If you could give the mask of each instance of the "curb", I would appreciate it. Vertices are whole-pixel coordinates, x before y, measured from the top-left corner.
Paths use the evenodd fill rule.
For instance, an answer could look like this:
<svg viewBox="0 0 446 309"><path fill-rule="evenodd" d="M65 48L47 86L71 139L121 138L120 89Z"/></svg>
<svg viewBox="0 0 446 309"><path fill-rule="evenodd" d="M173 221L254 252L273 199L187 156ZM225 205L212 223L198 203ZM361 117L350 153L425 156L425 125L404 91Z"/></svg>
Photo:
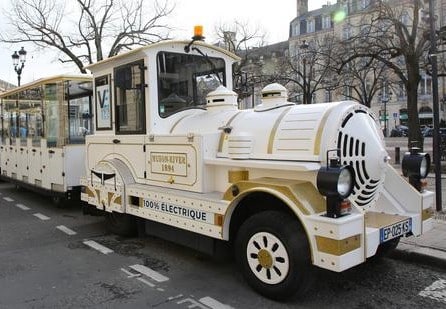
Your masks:
<svg viewBox="0 0 446 309"><path fill-rule="evenodd" d="M389 257L393 259L403 260L412 263L423 264L429 266L433 266L441 268L446 269L446 252L444 251L428 247L422 247L415 245L404 243L400 243L397 248L390 253Z"/></svg>

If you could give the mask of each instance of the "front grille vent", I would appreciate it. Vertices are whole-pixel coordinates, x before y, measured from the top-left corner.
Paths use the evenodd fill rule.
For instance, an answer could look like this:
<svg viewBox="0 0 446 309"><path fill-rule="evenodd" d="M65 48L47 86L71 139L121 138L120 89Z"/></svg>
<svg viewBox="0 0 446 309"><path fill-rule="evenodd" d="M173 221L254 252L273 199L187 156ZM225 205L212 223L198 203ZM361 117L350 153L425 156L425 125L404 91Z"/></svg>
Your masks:
<svg viewBox="0 0 446 309"><path fill-rule="evenodd" d="M373 179L366 163L368 151L373 151L367 148L367 143L359 137L357 132L353 131L348 125L357 113L363 113L362 109L347 115L342 124L338 135L337 146L341 153L342 165L349 165L355 170L355 183L352 195L350 196L350 200L357 205L363 207L368 206L377 197L378 189L382 181L379 179Z"/></svg>

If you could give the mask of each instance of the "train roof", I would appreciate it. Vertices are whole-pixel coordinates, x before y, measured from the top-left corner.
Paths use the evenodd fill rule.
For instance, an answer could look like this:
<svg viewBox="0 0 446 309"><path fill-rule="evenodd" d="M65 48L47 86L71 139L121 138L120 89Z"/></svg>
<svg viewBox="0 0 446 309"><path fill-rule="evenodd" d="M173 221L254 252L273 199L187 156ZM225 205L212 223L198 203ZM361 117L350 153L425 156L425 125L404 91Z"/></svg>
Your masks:
<svg viewBox="0 0 446 309"><path fill-rule="evenodd" d="M25 90L30 89L42 84L46 84L61 81L73 80L74 81L92 81L92 74L62 74L60 75L56 75L48 77L38 79L29 83L20 86L7 91L0 94L0 98L6 97Z"/></svg>
<svg viewBox="0 0 446 309"><path fill-rule="evenodd" d="M175 44L184 44L185 47L187 45L192 41L188 40L166 40L140 47L118 55L105 59L95 63L85 66L86 69L90 69L100 65L102 65L115 60L127 57L131 55L136 54L143 51L151 49L158 49L163 46ZM202 41L194 41L192 45L196 45L212 49L225 55L231 58L235 61L240 61L241 58L233 53L227 50L214 45L209 44Z"/></svg>

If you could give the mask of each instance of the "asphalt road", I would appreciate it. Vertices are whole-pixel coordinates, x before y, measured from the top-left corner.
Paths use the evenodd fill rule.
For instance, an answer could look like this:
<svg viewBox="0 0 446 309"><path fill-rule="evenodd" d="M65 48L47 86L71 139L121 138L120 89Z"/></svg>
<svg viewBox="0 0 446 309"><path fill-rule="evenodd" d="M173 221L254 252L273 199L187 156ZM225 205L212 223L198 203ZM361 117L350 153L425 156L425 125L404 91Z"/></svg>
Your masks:
<svg viewBox="0 0 446 309"><path fill-rule="evenodd" d="M0 308L241 308L438 308L446 306L446 270L408 262L384 258L371 261L340 274L319 270L316 284L304 299L281 303L273 302L254 293L245 283L231 261L218 261L181 246L151 237L125 239L107 234L101 217L84 216L76 204L63 209L57 208L48 199L24 190L18 190L8 183L0 183Z"/></svg>

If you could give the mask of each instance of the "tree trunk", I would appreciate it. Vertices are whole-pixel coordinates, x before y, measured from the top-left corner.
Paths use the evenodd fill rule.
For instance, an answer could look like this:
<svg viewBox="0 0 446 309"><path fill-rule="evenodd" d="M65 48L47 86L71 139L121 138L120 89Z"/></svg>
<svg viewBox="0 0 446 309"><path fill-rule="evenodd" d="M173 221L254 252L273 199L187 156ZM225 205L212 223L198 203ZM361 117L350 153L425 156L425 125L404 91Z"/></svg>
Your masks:
<svg viewBox="0 0 446 309"><path fill-rule="evenodd" d="M418 93L417 88L412 86L413 84L412 82L407 88L407 103L408 125L409 130L408 137L408 145L409 149L413 146L423 149L423 137L420 130L420 127L418 111L418 99L417 97Z"/></svg>

